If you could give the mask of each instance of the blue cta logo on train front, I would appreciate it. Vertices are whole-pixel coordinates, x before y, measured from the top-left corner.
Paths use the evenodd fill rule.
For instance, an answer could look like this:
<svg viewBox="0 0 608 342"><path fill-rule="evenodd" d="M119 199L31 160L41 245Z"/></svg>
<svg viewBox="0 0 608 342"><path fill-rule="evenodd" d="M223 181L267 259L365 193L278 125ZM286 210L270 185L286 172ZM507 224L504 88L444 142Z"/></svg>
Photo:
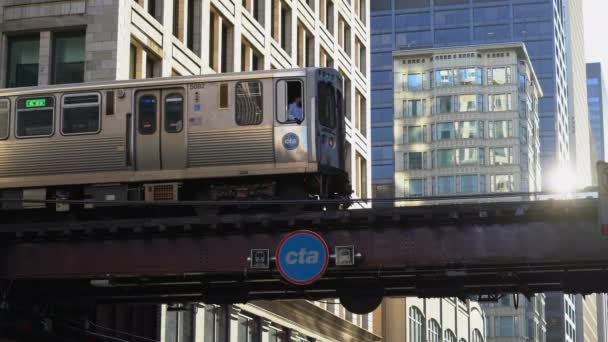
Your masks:
<svg viewBox="0 0 608 342"><path fill-rule="evenodd" d="M283 278L292 283L298 285L305 285L310 284L321 278L324 274L327 268L329 260L329 251L326 243L320 235L311 231L305 230L300 230L291 233L284 237L279 244L276 254L276 263L279 271Z"/></svg>
<svg viewBox="0 0 608 342"><path fill-rule="evenodd" d="M299 137L294 133L288 133L283 136L282 141L284 147L288 150L294 150L298 148L299 144Z"/></svg>

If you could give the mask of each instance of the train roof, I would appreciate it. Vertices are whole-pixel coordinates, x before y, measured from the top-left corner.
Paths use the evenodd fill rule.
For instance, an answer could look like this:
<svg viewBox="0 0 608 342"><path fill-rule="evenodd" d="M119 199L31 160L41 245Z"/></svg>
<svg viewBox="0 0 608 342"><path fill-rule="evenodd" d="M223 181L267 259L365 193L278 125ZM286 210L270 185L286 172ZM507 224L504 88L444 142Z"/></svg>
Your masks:
<svg viewBox="0 0 608 342"><path fill-rule="evenodd" d="M336 69L326 68L300 68L294 69L267 70L246 72L240 72L186 76L179 76L147 79L129 80L116 80L80 83L16 88L8 88L0 89L0 97L17 96L22 95L39 94L53 92L64 92L87 91L112 88L124 88L147 87L179 85L192 83L207 82L233 81L253 79L258 79L278 77L301 77L306 76L306 72L318 70L331 70L336 73Z"/></svg>

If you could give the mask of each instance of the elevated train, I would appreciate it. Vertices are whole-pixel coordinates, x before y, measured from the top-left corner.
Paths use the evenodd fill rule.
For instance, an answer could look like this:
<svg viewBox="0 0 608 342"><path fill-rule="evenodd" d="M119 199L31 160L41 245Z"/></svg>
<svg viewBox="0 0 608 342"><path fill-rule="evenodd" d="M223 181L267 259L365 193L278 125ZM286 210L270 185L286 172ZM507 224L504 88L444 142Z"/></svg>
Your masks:
<svg viewBox="0 0 608 342"><path fill-rule="evenodd" d="M345 135L342 78L333 68L307 68L185 77L60 85L43 87L0 89L0 198L10 199L47 200L52 199L73 200L121 201L275 199L348 198L351 192L345 165ZM4 209L20 207L21 203L1 202ZM41 206L35 203L25 203L26 207Z"/></svg>

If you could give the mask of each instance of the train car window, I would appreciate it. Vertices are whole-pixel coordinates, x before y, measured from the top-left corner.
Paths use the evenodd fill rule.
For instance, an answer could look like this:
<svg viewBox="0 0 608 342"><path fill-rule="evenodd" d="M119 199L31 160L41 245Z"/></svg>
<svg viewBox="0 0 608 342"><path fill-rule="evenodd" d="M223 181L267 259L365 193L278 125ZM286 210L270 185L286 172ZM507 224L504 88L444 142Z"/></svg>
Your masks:
<svg viewBox="0 0 608 342"><path fill-rule="evenodd" d="M157 100L155 96L151 95L144 95L139 98L138 105L138 130L140 134L145 135L150 135L156 133L156 126Z"/></svg>
<svg viewBox="0 0 608 342"><path fill-rule="evenodd" d="M336 127L336 97L335 93L334 88L330 83L322 82L318 82L318 94L319 118L320 124L324 126L332 129Z"/></svg>
<svg viewBox="0 0 608 342"><path fill-rule="evenodd" d="M54 97L39 97L37 98L25 98L17 100L17 114L16 135L18 138L51 136L53 134L54 116Z"/></svg>
<svg viewBox="0 0 608 342"><path fill-rule="evenodd" d="M114 91L107 91L106 94L106 110L105 114L108 115L113 115L115 112L115 104Z"/></svg>
<svg viewBox="0 0 608 342"><path fill-rule="evenodd" d="M242 126L247 125L258 125L262 123L263 119L263 94L261 81L252 81L250 82L243 82L237 83L235 92L236 100L235 120L237 124Z"/></svg>
<svg viewBox="0 0 608 342"><path fill-rule="evenodd" d="M303 83L298 80L280 80L277 84L277 93L276 97L277 105L277 120L281 123L300 123L304 121L305 114L303 96Z"/></svg>
<svg viewBox="0 0 608 342"><path fill-rule="evenodd" d="M183 129L183 124L184 100L182 94L171 94L165 97L165 102L164 106L165 130L168 133L180 133Z"/></svg>
<svg viewBox="0 0 608 342"><path fill-rule="evenodd" d="M221 109L225 109L229 107L228 85L227 83L223 83L219 85L219 108Z"/></svg>
<svg viewBox="0 0 608 342"><path fill-rule="evenodd" d="M66 95L63 97L62 110L62 133L66 135L81 134L98 133L100 129L100 110L101 112L100 98L99 94L79 94L77 95Z"/></svg>
<svg viewBox="0 0 608 342"><path fill-rule="evenodd" d="M7 99L0 99L0 140L7 139L9 135L10 115L10 101Z"/></svg>

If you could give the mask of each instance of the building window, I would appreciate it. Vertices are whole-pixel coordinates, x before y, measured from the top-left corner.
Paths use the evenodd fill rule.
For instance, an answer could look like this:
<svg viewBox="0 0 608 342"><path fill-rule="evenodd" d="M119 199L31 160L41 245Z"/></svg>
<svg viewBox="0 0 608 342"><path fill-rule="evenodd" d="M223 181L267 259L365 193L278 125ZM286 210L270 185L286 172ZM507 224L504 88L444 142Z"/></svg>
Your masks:
<svg viewBox="0 0 608 342"><path fill-rule="evenodd" d="M460 85L482 85L482 75L483 73L481 68L465 68L457 70L457 83Z"/></svg>
<svg viewBox="0 0 608 342"><path fill-rule="evenodd" d="M359 90L355 90L355 111L354 115L355 121L355 128L359 130L364 136L367 136L367 100Z"/></svg>
<svg viewBox="0 0 608 342"><path fill-rule="evenodd" d="M483 110L483 95L459 95L457 103L459 112L479 112Z"/></svg>
<svg viewBox="0 0 608 342"><path fill-rule="evenodd" d="M405 76L405 90L415 91L422 90L424 86L425 77L425 73L415 73L413 74L409 74Z"/></svg>
<svg viewBox="0 0 608 342"><path fill-rule="evenodd" d="M424 179L411 179L407 181L406 180L407 192L407 196L410 197L423 197L425 193L424 192Z"/></svg>
<svg viewBox="0 0 608 342"><path fill-rule="evenodd" d="M85 95L66 95L63 97L62 110L62 133L68 135L74 134L97 133L100 128L100 114L101 106L99 94L89 94Z"/></svg>
<svg viewBox="0 0 608 342"><path fill-rule="evenodd" d="M8 42L8 48L7 79L6 83L8 88L16 87L37 86L38 82L39 56L39 49L40 37L37 33L37 35L13 37L9 37Z"/></svg>
<svg viewBox="0 0 608 342"><path fill-rule="evenodd" d="M52 84L76 83L84 82L85 50L85 32L63 32L53 34L53 57Z"/></svg>
<svg viewBox="0 0 608 342"><path fill-rule="evenodd" d="M495 317L495 333L497 337L511 337L515 336L515 332L514 317ZM507 187L507 179L511 176L492 176L496 178L496 184L498 187L499 181L501 187ZM497 187L495 192L507 192L505 191L499 191Z"/></svg>
<svg viewBox="0 0 608 342"><path fill-rule="evenodd" d="M521 73L519 75L518 83L518 87L519 91L524 92L526 91L526 75Z"/></svg>
<svg viewBox="0 0 608 342"><path fill-rule="evenodd" d="M454 333L451 330L447 329L449 330L445 330L444 335L444 342L456 342L456 337Z"/></svg>
<svg viewBox="0 0 608 342"><path fill-rule="evenodd" d="M329 32L329 33L333 35L334 15L334 5L333 1L329 0L320 0L319 3L320 11L319 13L321 22Z"/></svg>
<svg viewBox="0 0 608 342"><path fill-rule="evenodd" d="M497 148L490 148L490 165L496 166L503 165L508 165L513 163L513 156L512 147L499 147Z"/></svg>
<svg viewBox="0 0 608 342"><path fill-rule="evenodd" d="M261 336L261 328L258 320L251 315L245 313L238 315L238 319L237 341L240 342L260 342Z"/></svg>
<svg viewBox="0 0 608 342"><path fill-rule="evenodd" d="M469 139L484 138L484 121L461 121L457 123L457 138L462 139Z"/></svg>
<svg viewBox="0 0 608 342"><path fill-rule="evenodd" d="M264 67L264 58L262 54L255 48L253 46L246 38L242 37L241 42L241 71L251 71L262 70Z"/></svg>
<svg viewBox="0 0 608 342"><path fill-rule="evenodd" d="M219 342L227 340L225 335L226 335L228 320L227 316L228 314L226 308L222 306L212 305L205 305L204 326L205 330L203 336L204 334L204 342Z"/></svg>
<svg viewBox="0 0 608 342"><path fill-rule="evenodd" d="M466 166L481 165L483 164L481 156L480 149L478 148L460 148L456 150L456 157L459 166Z"/></svg>
<svg viewBox="0 0 608 342"><path fill-rule="evenodd" d="M235 99L236 106L235 115L236 124L241 126L250 125L258 125L262 123L263 119L263 101L262 84L258 81L251 82L240 82L236 84Z"/></svg>
<svg viewBox="0 0 608 342"><path fill-rule="evenodd" d="M510 192L514 191L514 186L513 175L491 175L491 192L496 192L500 193L505 192ZM499 317L498 322L499 325L495 330L498 335L496 336L513 336L513 317ZM511 321L507 320L510 318Z"/></svg>
<svg viewBox="0 0 608 342"><path fill-rule="evenodd" d="M286 328L278 326L273 324L274 325L270 325L269 330L269 342L288 342L290 341L290 337L289 330Z"/></svg>
<svg viewBox="0 0 608 342"><path fill-rule="evenodd" d="M454 176L439 176L441 177L436 177L437 187L437 194L447 194L454 193L455 191Z"/></svg>
<svg viewBox="0 0 608 342"><path fill-rule="evenodd" d="M173 310L167 309L166 313L165 340L167 342L194 342L195 332L195 316L194 307L191 305L179 310Z"/></svg>
<svg viewBox="0 0 608 342"><path fill-rule="evenodd" d="M500 68L490 68L487 70L488 84L491 85L502 85L506 84L511 83L511 67L502 67Z"/></svg>
<svg viewBox="0 0 608 342"><path fill-rule="evenodd" d="M476 193L485 192L485 176L471 175L464 175L460 177L460 186L459 193Z"/></svg>
<svg viewBox="0 0 608 342"><path fill-rule="evenodd" d="M441 328L437 322L433 319L432 318L429 322L427 342L440 342L441 334Z"/></svg>
<svg viewBox="0 0 608 342"><path fill-rule="evenodd" d="M291 54L291 40L292 36L291 29L291 22L292 14L291 7L281 0L272 0L271 13L272 23L271 30L271 34L274 39L281 47L285 51L289 54Z"/></svg>
<svg viewBox="0 0 608 342"><path fill-rule="evenodd" d="M367 73L367 57L366 48L358 37L355 37L355 65L360 72L364 75L368 74Z"/></svg>
<svg viewBox="0 0 608 342"><path fill-rule="evenodd" d="M50 97L45 97L21 99L17 101L17 114L16 137L33 137L52 136L54 129L54 98L49 96Z"/></svg>
<svg viewBox="0 0 608 342"><path fill-rule="evenodd" d="M436 156L436 167L439 168L451 167L455 166L455 154L453 149L442 149L434 152Z"/></svg>
<svg viewBox="0 0 608 342"><path fill-rule="evenodd" d="M233 27L227 19L225 18L212 6L210 11L209 34L209 45L208 49L209 57L209 66L218 73L229 72L233 70L234 50L233 41L234 31Z"/></svg>
<svg viewBox="0 0 608 342"><path fill-rule="evenodd" d="M404 101L405 115L405 116L410 117L417 117L424 116L425 112L425 105L426 101L421 99L418 99L414 100L408 100Z"/></svg>
<svg viewBox="0 0 608 342"><path fill-rule="evenodd" d="M367 161L360 153L356 152L355 161L356 173L355 195L361 198L367 198Z"/></svg>
<svg viewBox="0 0 608 342"><path fill-rule="evenodd" d="M418 308L412 306L409 310L409 342L424 342L424 324L425 320L423 315Z"/></svg>
<svg viewBox="0 0 608 342"><path fill-rule="evenodd" d="M508 111L512 109L512 103L511 98L512 100L511 94L494 94L492 95L488 95L489 108L487 109L490 111Z"/></svg>
<svg viewBox="0 0 608 342"><path fill-rule="evenodd" d="M433 125L432 130L433 128L433 139L434 141L445 140L450 140L454 139L455 135L454 128L454 123L452 122L441 122L443 123L438 123Z"/></svg>
<svg viewBox="0 0 608 342"><path fill-rule="evenodd" d="M299 21L298 22L297 27L298 31L297 36L297 62L300 67L312 67L314 64L314 38L313 34L308 31L304 25Z"/></svg>
<svg viewBox="0 0 608 342"><path fill-rule="evenodd" d="M276 99L277 107L277 120L281 123L298 123L303 121L305 117L305 110L303 98L303 83L298 80L281 80L277 82L277 94Z"/></svg>
<svg viewBox="0 0 608 342"><path fill-rule="evenodd" d="M509 138L513 136L512 127L512 121L508 120L502 120L498 121L489 121L489 134L490 138L495 138L500 139L505 138Z"/></svg>
<svg viewBox="0 0 608 342"><path fill-rule="evenodd" d="M415 170L419 170L424 168L424 153L422 152L410 152L405 154L405 160L407 164L405 167L405 169Z"/></svg>
<svg viewBox="0 0 608 342"><path fill-rule="evenodd" d="M423 143L424 141L424 126L411 126L407 127L407 143Z"/></svg>
<svg viewBox="0 0 608 342"><path fill-rule="evenodd" d="M454 112L454 109L453 100L452 96L438 96L436 97L435 98L434 109L434 113L437 114Z"/></svg>
<svg viewBox="0 0 608 342"><path fill-rule="evenodd" d="M347 22L343 17L344 16L338 15L338 43L340 47L344 50L346 54L350 56L351 52L351 30L350 26Z"/></svg>
<svg viewBox="0 0 608 342"><path fill-rule="evenodd" d="M474 329L473 336L473 342L484 342L484 340L481 333L478 329Z"/></svg>
<svg viewBox="0 0 608 342"><path fill-rule="evenodd" d="M453 72L452 70L436 70L434 74L435 75L434 80L434 86L437 87L451 86L454 85Z"/></svg>

